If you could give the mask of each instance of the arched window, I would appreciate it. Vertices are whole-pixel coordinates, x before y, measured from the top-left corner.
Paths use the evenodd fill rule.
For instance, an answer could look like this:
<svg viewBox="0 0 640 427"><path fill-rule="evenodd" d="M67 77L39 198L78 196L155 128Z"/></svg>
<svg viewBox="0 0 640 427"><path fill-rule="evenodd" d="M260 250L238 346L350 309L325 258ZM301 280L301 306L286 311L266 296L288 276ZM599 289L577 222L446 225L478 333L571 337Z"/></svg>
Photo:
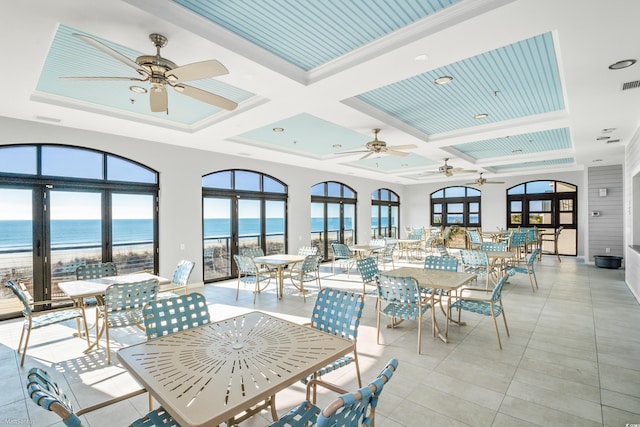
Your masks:
<svg viewBox="0 0 640 427"><path fill-rule="evenodd" d="M371 199L371 238L376 238L380 236L385 237L390 237L399 238L399 205L400 207L399 197L396 193L389 189L381 188L372 192Z"/></svg>
<svg viewBox="0 0 640 427"><path fill-rule="evenodd" d="M431 225L435 227L442 226L481 227L481 192L475 188L459 186L444 188L434 192L430 195L431 205Z"/></svg>
<svg viewBox="0 0 640 427"><path fill-rule="evenodd" d="M558 247L560 255L577 255L577 187L571 183L549 180L540 180L522 183L507 189L507 224L508 228L527 227L536 227L547 232L553 232L562 225L563 229L560 235Z"/></svg>
<svg viewBox="0 0 640 427"><path fill-rule="evenodd" d="M158 175L156 171L131 160L96 150L64 145L39 144L35 145L9 145L0 147L0 233L0 280L16 279L25 284L27 289L36 300L55 299L65 296L56 285L61 281L74 279L77 265L109 261L115 262L120 273L150 270L157 272L157 213Z"/></svg>
<svg viewBox="0 0 640 427"><path fill-rule="evenodd" d="M205 282L227 279L236 275L235 266L232 262L233 254L241 254L245 249L260 248L266 254L283 253L287 251L287 186L282 182L268 175L253 171L236 169L215 172L202 177L203 197L203 262Z"/></svg>
<svg viewBox="0 0 640 427"><path fill-rule="evenodd" d="M318 247L325 260L329 258L330 243L335 242L350 244L356 243L356 211L357 195L355 191L346 185L338 182L329 181L316 184L311 189L311 244Z"/></svg>

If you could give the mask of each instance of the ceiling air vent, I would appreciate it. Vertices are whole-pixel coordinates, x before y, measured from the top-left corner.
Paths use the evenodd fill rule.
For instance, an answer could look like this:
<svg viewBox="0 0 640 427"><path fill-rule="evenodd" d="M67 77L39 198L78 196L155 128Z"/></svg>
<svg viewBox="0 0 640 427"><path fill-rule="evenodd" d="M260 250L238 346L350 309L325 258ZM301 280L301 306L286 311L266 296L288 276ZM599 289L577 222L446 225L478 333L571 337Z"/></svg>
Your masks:
<svg viewBox="0 0 640 427"><path fill-rule="evenodd" d="M607 142L607 144L616 143L620 142L620 139L610 139L612 140L607 140L606 144Z"/></svg>
<svg viewBox="0 0 640 427"><path fill-rule="evenodd" d="M633 81L627 82L622 84L622 91L638 88L640 87L640 80L635 80L637 81Z"/></svg>

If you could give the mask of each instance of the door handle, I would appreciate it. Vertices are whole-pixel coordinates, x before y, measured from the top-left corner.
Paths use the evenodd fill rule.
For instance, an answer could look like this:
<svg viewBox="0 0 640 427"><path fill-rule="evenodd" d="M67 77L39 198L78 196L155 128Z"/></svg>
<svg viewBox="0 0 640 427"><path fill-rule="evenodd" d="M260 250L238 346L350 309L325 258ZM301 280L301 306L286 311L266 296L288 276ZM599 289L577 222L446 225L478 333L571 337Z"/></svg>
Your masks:
<svg viewBox="0 0 640 427"><path fill-rule="evenodd" d="M36 245L36 256L39 257L41 256L41 241L39 240L37 240Z"/></svg>

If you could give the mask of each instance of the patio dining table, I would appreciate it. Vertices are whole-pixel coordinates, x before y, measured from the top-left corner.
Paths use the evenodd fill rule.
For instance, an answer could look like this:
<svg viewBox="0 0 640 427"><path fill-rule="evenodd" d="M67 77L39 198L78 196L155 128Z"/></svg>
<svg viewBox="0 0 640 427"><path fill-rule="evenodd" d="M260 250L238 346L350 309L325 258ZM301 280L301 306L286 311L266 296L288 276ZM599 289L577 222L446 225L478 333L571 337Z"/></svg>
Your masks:
<svg viewBox="0 0 640 427"><path fill-rule="evenodd" d="M261 264L273 267L276 267L276 287L279 300L283 297L284 287L284 268L289 265L295 264L299 262L303 262L305 260L305 256L290 254L272 254L270 255L254 257L254 262L257 264Z"/></svg>
<svg viewBox="0 0 640 427"><path fill-rule="evenodd" d="M445 310L442 304L443 297L450 301L451 297L461 288L476 279L477 275L472 273L438 270L433 270L416 267L402 267L384 272L385 275L407 277L411 277L417 280L419 287L432 289L431 294L431 302L432 328L433 336L438 336L443 342L448 343L448 310ZM438 290L447 291L441 294L439 304L446 318L446 327L444 335L439 327L435 314L435 296Z"/></svg>
<svg viewBox="0 0 640 427"><path fill-rule="evenodd" d="M256 405L263 408L271 406L272 417L276 418L274 397L276 393L299 381L329 363L352 351L352 341L257 311L255 311L144 342L119 350L117 356L124 366L183 427L215 426L225 422L232 426L256 412ZM236 417L245 412L244 417Z"/></svg>

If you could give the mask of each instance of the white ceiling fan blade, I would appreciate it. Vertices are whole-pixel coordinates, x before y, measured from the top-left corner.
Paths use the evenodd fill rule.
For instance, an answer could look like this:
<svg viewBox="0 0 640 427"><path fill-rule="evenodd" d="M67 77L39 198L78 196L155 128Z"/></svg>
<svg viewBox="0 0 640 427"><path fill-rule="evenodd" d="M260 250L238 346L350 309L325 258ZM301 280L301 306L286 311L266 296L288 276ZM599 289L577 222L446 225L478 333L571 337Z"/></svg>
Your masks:
<svg viewBox="0 0 640 427"><path fill-rule="evenodd" d="M61 77L59 78L67 80L88 81L134 81L143 82L148 81L148 79L144 79L129 77Z"/></svg>
<svg viewBox="0 0 640 427"><path fill-rule="evenodd" d="M168 109L168 97L166 89L164 86L153 86L150 91L150 107L152 112L166 112Z"/></svg>
<svg viewBox="0 0 640 427"><path fill-rule="evenodd" d="M478 171L476 170L470 170L462 168L454 168L449 170L452 172L459 173L475 173Z"/></svg>
<svg viewBox="0 0 640 427"><path fill-rule="evenodd" d="M369 157L375 153L372 151L371 151L369 152L360 158L359 160L363 160Z"/></svg>
<svg viewBox="0 0 640 427"><path fill-rule="evenodd" d="M221 96L212 93L207 91L202 90L192 86L184 85L177 85L173 87L177 91L183 94L199 100L203 102L208 103L217 107L225 109L230 111L235 109L239 105L235 102Z"/></svg>
<svg viewBox="0 0 640 427"><path fill-rule="evenodd" d="M351 151L345 151L332 153L335 155L345 155L361 153L366 153L371 151L368 150L355 150Z"/></svg>
<svg viewBox="0 0 640 427"><path fill-rule="evenodd" d="M503 184L506 182L492 181L485 181L484 184Z"/></svg>
<svg viewBox="0 0 640 427"><path fill-rule="evenodd" d="M387 154L403 157L408 156L409 153L401 151L391 150L393 149L388 149L384 152Z"/></svg>
<svg viewBox="0 0 640 427"><path fill-rule="evenodd" d="M418 148L418 146L413 144L409 144L405 145L391 146L387 147L388 150L400 150L413 149Z"/></svg>
<svg viewBox="0 0 640 427"><path fill-rule="evenodd" d="M149 76L149 72L143 67L138 64L134 61L99 41L89 36L83 35L84 34L73 33L73 37L74 36L82 40L96 48L101 51L107 54L132 68L138 71L142 75Z"/></svg>
<svg viewBox="0 0 640 427"><path fill-rule="evenodd" d="M189 64L175 68L167 72L166 76L170 81L175 83L180 82L197 80L219 76L229 73L226 67L217 60L208 60Z"/></svg>

